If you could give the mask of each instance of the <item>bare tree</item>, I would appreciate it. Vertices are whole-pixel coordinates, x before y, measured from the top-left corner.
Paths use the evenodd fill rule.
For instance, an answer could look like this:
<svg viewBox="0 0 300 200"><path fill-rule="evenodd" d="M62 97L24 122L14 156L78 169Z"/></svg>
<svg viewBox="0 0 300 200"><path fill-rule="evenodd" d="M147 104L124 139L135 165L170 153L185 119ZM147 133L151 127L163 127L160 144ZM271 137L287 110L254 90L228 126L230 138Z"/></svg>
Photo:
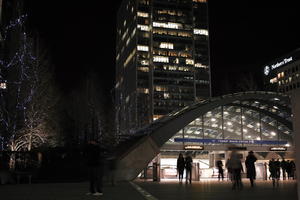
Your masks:
<svg viewBox="0 0 300 200"><path fill-rule="evenodd" d="M5 143L4 147L9 147L11 151L26 150L30 151L32 148L40 146L47 142L49 136L53 133L49 125L51 115L57 102L57 93L53 83L49 59L39 46L34 46L34 39L28 35L25 29L24 23L26 19L26 15L22 15L13 21L4 29L4 39L9 38L8 36L13 34L15 37L12 45L11 40L5 45L9 47L13 46L8 55L4 56L0 59L1 74L0 75L1 80L7 82L7 88L0 90L1 99L0 120L2 129L1 134L4 139Z"/></svg>

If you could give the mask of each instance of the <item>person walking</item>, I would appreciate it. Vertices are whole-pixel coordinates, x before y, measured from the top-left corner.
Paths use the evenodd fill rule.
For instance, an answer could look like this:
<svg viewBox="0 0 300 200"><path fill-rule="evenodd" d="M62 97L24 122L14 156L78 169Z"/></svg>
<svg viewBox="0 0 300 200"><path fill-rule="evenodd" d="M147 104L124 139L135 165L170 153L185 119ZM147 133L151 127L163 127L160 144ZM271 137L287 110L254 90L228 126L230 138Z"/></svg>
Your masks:
<svg viewBox="0 0 300 200"><path fill-rule="evenodd" d="M287 160L286 163L286 169L288 180L291 178L291 167L290 160Z"/></svg>
<svg viewBox="0 0 300 200"><path fill-rule="evenodd" d="M182 183L184 170L185 166L185 161L182 153L180 153L177 160L177 170L179 178L179 182Z"/></svg>
<svg viewBox="0 0 300 200"><path fill-rule="evenodd" d="M247 178L249 178L250 179L251 187L254 187L254 181L256 178L256 174L255 163L257 160L257 159L254 154L253 151L249 151L247 158L246 156L245 166L246 164L247 174Z"/></svg>
<svg viewBox="0 0 300 200"><path fill-rule="evenodd" d="M228 170L229 169L231 169L232 174L232 178L233 182L232 188L234 191L237 187L237 189L242 189L243 187L243 185L241 179L241 173L243 170L243 169L240 158L236 151L232 151L230 158L227 163Z"/></svg>
<svg viewBox="0 0 300 200"><path fill-rule="evenodd" d="M186 183L188 183L188 181L191 185L192 179L192 165L193 161L191 156L188 154L185 159L185 163L186 175Z"/></svg>
<svg viewBox="0 0 300 200"><path fill-rule="evenodd" d="M85 154L87 161L88 172L89 180L89 191L86 195L91 195L98 196L103 195L102 187L103 187L102 183L104 162L103 159L103 149L101 149L98 143L94 140L90 140L87 145L85 150Z"/></svg>
<svg viewBox="0 0 300 200"><path fill-rule="evenodd" d="M280 165L282 170L282 174L283 180L286 180L286 176L287 166L288 163L286 162L284 158L283 158Z"/></svg>
<svg viewBox="0 0 300 200"><path fill-rule="evenodd" d="M221 178L223 182L224 178L224 175L223 164L221 160L218 160L216 163L218 170L218 178L219 182Z"/></svg>
<svg viewBox="0 0 300 200"><path fill-rule="evenodd" d="M278 188L279 185L277 175L276 163L274 162L276 162L273 157L269 162L269 166L270 176L272 179L273 186L274 188L276 184Z"/></svg>
<svg viewBox="0 0 300 200"><path fill-rule="evenodd" d="M281 162L279 161L279 157L274 163L275 165L276 173L276 177L279 181L280 179L281 171L280 170L281 166Z"/></svg>
<svg viewBox="0 0 300 200"><path fill-rule="evenodd" d="M291 161L290 162L291 174L290 175L293 180L296 178L295 172L296 170L296 166L294 161L293 160Z"/></svg>

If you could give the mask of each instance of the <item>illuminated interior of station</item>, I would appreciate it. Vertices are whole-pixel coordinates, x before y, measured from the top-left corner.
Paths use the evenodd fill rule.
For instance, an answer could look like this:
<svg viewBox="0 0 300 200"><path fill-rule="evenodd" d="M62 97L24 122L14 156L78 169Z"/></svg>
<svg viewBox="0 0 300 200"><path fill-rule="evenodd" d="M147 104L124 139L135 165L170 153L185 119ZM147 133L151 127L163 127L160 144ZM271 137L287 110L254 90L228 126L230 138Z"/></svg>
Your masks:
<svg viewBox="0 0 300 200"><path fill-rule="evenodd" d="M180 152L184 154L189 153L193 154L194 168L193 174L196 180L203 178L212 178L217 176L217 169L215 166L215 162L220 159L223 163L225 169L225 164L230 155L230 148L237 149L240 154L243 162L244 162L249 150L254 151L258 161L256 162L257 178L261 179L268 175L267 164L271 158L280 159L293 160L293 145L291 113L290 103L278 98L273 98L266 100L258 99L237 100L225 105L218 106L193 120L179 131L164 144L158 157L153 162L159 160L160 164L160 174L161 178L176 178L177 173L176 168L177 157Z"/></svg>

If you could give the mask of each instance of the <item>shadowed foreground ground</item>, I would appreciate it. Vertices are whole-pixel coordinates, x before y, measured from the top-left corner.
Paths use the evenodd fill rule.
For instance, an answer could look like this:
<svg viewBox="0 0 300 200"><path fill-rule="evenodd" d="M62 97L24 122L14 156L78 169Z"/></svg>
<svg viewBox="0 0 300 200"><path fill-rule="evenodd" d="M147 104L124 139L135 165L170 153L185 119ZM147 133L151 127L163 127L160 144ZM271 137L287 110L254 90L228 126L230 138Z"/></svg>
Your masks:
<svg viewBox="0 0 300 200"><path fill-rule="evenodd" d="M118 183L115 187L113 187L106 185L104 188L104 195L100 197L90 196L85 195L88 187L88 182L72 183L60 183L38 184L0 185L0 199L3 200L87 200L92 199L115 200L120 200L124 199L137 200L149 199L156 200L207 200L233 200L237 199L246 200L257 200L261 199L280 200L297 200L296 181L281 181L279 187L274 189L270 181L257 181L256 188L250 188L248 180L244 180L244 189L240 191L231 191L231 183L228 181L221 182L208 180L203 180L199 182L195 182L191 185L179 184L175 181L163 181L159 183L147 181L143 181L137 180L133 185L127 182ZM140 186L140 192L136 189Z"/></svg>

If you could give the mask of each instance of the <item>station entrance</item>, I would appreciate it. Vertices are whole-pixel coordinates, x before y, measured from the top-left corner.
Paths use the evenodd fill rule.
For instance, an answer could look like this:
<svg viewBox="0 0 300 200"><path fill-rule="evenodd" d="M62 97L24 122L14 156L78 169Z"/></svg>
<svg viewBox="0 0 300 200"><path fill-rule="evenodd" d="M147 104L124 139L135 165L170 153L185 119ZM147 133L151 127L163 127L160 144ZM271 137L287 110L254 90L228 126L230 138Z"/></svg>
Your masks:
<svg viewBox="0 0 300 200"><path fill-rule="evenodd" d="M184 155L191 155L193 159L192 178L193 181L210 180L218 180L219 171L217 165L217 161L221 161L223 165L224 173L224 180L229 180L229 175L226 166L226 161L230 156L231 150L220 150L214 151L212 150L208 151L204 150L182 151L168 151L164 150L154 159L150 162L146 170L141 175L140 173L140 178L153 179L153 181L168 180L178 180L177 159L180 152ZM254 154L257 159L255 163L256 173L256 179L261 180L268 180L270 176L269 166L269 162L273 157L276 161L278 158L281 162L283 158L286 162L294 161L295 156L291 148L287 151L288 148L278 147L268 147L270 151L262 151L262 148L244 147L242 148L238 147L237 152L240 156L243 167L242 178L246 178L246 171L245 160L247 156L249 151L254 149ZM282 169L281 172L281 179L285 176L288 174L283 175ZM184 181L186 176L185 171L184 172ZM271 151L270 149L276 149Z"/></svg>

